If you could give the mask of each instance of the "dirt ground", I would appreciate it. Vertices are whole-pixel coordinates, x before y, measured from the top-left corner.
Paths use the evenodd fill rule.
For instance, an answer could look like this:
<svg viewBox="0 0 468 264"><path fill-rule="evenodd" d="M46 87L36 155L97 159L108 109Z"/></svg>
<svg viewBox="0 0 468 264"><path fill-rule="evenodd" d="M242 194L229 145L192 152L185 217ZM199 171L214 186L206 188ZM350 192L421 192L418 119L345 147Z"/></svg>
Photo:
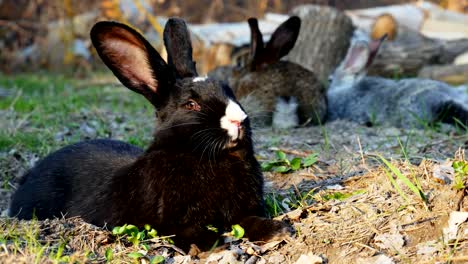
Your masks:
<svg viewBox="0 0 468 264"><path fill-rule="evenodd" d="M311 153L318 153L318 162L311 167L285 174L266 172L266 197L273 197L278 202L279 218L289 220L296 228L296 235L287 240L262 244L241 240L235 240L218 249L193 256L185 255L172 245L160 240L149 240L146 256L162 255L167 263L190 263L194 262L229 263L241 262L254 263L468 263L468 198L466 189L458 190L433 175L451 176L450 168L453 160L465 160L464 151L468 146L468 133L442 126L443 134L431 130L409 130L380 127L365 127L342 121L337 121L321 126L294 129L286 131L273 131L269 129L256 129L254 133L258 158L263 161L273 159L276 150L280 150L292 157L304 157ZM0 218L0 231L15 233L4 234L0 240L0 263L31 263L36 260L50 262L37 257L31 249L15 245L15 238L28 235L35 227L38 231L38 241L43 244L52 245L58 241L65 241L63 253L76 262L106 263L105 253L108 248L112 248L116 255L123 255L135 249L109 233L77 219L22 222L14 219ZM426 202L393 175L401 192L389 181L390 169L383 165L378 155L385 157L400 171L414 182L418 182L426 198ZM35 160L34 156L11 154L3 161L20 176L30 165L23 160ZM12 188L5 188L0 191L0 208L3 212L7 207ZM150 263L142 258L139 263ZM82 249L87 248L88 254Z"/></svg>

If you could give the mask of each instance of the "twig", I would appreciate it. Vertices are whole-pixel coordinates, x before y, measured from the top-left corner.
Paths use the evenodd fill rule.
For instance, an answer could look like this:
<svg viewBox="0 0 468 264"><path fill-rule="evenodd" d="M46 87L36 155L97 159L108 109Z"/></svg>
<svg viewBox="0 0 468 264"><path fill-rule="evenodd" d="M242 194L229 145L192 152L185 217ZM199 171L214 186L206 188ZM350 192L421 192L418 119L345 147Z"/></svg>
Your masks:
<svg viewBox="0 0 468 264"><path fill-rule="evenodd" d="M378 250L362 243L356 241L355 243L354 241L354 244L361 247L366 248L375 252L378 252Z"/></svg>
<svg viewBox="0 0 468 264"><path fill-rule="evenodd" d="M466 187L460 190L459 191L458 196L457 194L458 198L457 207L456 211L460 211L463 207L462 208L464 198L467 194L468 190Z"/></svg>
<svg viewBox="0 0 468 264"><path fill-rule="evenodd" d="M363 151L362 146L360 141L360 137L358 135L357 138L359 148L362 161L363 166L366 168L367 168L365 160Z"/></svg>
<svg viewBox="0 0 468 264"><path fill-rule="evenodd" d="M160 243L159 245L155 245L155 248L166 247L166 248L170 248L185 256L186 255L187 255L184 251L176 246L169 244L164 244Z"/></svg>
<svg viewBox="0 0 468 264"><path fill-rule="evenodd" d="M436 217L432 217L420 220L405 224L402 224L401 227L404 228L411 226L416 225L430 221L431 221L435 220L439 218L439 216L434 216Z"/></svg>
<svg viewBox="0 0 468 264"><path fill-rule="evenodd" d="M418 152L422 149L428 148L428 147L437 145L445 143L451 141L460 139L464 139L464 138L468 139L468 135L466 134L462 134L464 135L453 136L447 139L443 139L438 141L432 142L429 143L421 147L419 147Z"/></svg>
<svg viewBox="0 0 468 264"><path fill-rule="evenodd" d="M29 34L29 32L21 27L22 26L17 25L17 23L6 20L0 20L0 26L5 26L17 31L22 34Z"/></svg>

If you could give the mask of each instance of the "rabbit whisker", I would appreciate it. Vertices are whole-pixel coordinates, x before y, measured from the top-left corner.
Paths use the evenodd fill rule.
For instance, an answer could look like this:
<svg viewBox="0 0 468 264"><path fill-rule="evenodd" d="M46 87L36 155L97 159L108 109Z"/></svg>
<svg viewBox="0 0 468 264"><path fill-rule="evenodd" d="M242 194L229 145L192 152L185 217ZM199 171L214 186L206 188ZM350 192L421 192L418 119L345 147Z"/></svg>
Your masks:
<svg viewBox="0 0 468 264"><path fill-rule="evenodd" d="M226 143L226 140L223 140L222 136L221 138L219 138L216 148L217 148L217 153L220 153L222 151L223 147L223 145L227 144Z"/></svg>
<svg viewBox="0 0 468 264"><path fill-rule="evenodd" d="M196 114L200 116L197 117L200 118L203 116L203 117L208 116L209 116L207 113L199 112Z"/></svg>
<svg viewBox="0 0 468 264"><path fill-rule="evenodd" d="M207 104L203 104L202 106L207 108L207 109L213 113L216 113L216 111L215 111Z"/></svg>
<svg viewBox="0 0 468 264"><path fill-rule="evenodd" d="M191 137L192 140L200 139L200 140L204 139L209 136L213 134L214 133L212 132L217 130L214 128L206 128L208 129L204 129L193 134Z"/></svg>
<svg viewBox="0 0 468 264"><path fill-rule="evenodd" d="M205 132L212 130L218 130L215 128L206 128L204 129L203 129L199 131L198 131L192 135L192 138L195 138Z"/></svg>
<svg viewBox="0 0 468 264"><path fill-rule="evenodd" d="M188 123L183 123L177 124L170 126L164 126L156 130L166 130L176 127L190 125L197 125L202 123L198 122L186 122Z"/></svg>
<svg viewBox="0 0 468 264"><path fill-rule="evenodd" d="M269 111L263 111L260 110L256 111L250 111L246 113L250 116L267 116L271 114L271 112Z"/></svg>
<svg viewBox="0 0 468 264"><path fill-rule="evenodd" d="M206 150L208 149L209 152L210 143L209 145L210 141L209 143L209 138L205 141L208 141L204 148L200 157L200 163ZM209 155L207 152L208 156L208 160L211 160L209 159Z"/></svg>
<svg viewBox="0 0 468 264"><path fill-rule="evenodd" d="M211 132L210 134L207 134L203 135L200 141L194 149L195 152L199 147L201 147L203 145L205 145L205 147L212 136ZM200 158L204 157L203 156L203 152L201 156Z"/></svg>

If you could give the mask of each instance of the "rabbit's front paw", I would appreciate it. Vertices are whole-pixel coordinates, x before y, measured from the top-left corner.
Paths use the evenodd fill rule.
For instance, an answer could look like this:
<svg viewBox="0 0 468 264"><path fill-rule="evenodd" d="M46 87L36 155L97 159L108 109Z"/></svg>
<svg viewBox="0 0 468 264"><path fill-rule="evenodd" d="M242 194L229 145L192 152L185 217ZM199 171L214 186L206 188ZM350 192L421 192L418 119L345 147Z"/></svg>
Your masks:
<svg viewBox="0 0 468 264"><path fill-rule="evenodd" d="M282 240L286 239L295 235L295 231L292 225L284 221L280 221L256 216L246 217L241 223L241 225L246 231L246 236L252 241L265 241L263 242L278 240Z"/></svg>

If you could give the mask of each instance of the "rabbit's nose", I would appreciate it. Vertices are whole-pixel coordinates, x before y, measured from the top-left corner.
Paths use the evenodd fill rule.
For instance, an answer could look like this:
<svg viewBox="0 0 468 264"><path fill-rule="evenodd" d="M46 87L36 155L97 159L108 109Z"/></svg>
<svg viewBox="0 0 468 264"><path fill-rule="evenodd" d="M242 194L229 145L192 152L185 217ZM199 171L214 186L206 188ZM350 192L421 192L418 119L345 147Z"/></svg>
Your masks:
<svg viewBox="0 0 468 264"><path fill-rule="evenodd" d="M242 125L242 121L236 120L229 120L229 122L238 128L240 128Z"/></svg>

